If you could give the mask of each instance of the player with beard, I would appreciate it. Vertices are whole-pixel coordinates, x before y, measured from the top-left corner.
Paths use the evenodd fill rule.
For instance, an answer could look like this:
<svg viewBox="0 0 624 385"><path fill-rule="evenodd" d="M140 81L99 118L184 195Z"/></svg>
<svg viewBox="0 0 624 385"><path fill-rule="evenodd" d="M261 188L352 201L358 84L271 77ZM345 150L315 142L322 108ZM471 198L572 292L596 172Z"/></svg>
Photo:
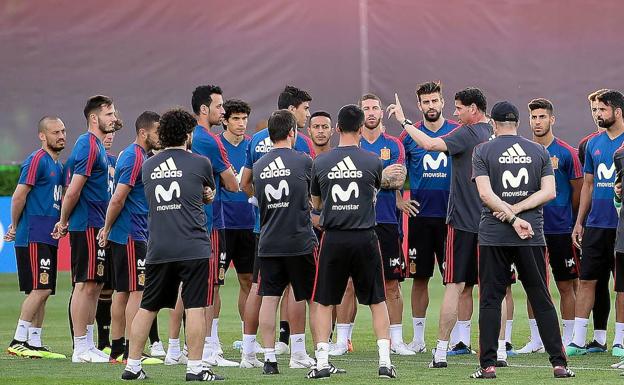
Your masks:
<svg viewBox="0 0 624 385"><path fill-rule="evenodd" d="M607 130L590 139L586 148L584 172L585 173L577 219L572 234L573 243L582 250L583 261L581 265L579 286L576 298L575 311L574 336L572 342L566 348L566 353L570 356L586 354L589 348L585 342L588 324L588 317L593 305L597 281L602 277L605 271L614 271L614 247L618 217L612 203L613 187L616 175L613 160L614 153L624 142L624 122L622 116L624 109L624 96L618 91L606 91L596 97L597 105L596 120L600 126ZM598 337L601 339L596 341L606 349L606 335ZM616 302L616 314L623 306Z"/></svg>
<svg viewBox="0 0 624 385"><path fill-rule="evenodd" d="M408 215L408 257L407 276L413 278L411 301L414 336L408 347L415 352L426 352L424 333L427 307L429 302L428 283L433 274L436 260L441 274L443 274L444 246L447 230L445 222L450 185L451 164L445 153L426 151L413 140L405 130L399 135L406 151L406 163L410 184L410 199L404 201L400 195L397 198L400 210ZM458 124L453 121L445 119L442 115L444 100L439 82L428 82L419 85L416 93L418 100L418 107L423 116L423 120L413 125L431 137L441 137L451 132ZM472 298L467 298L471 308Z"/></svg>
<svg viewBox="0 0 624 385"><path fill-rule="evenodd" d="M455 114L462 125L443 137L433 138L412 125L411 121L405 118L398 96L395 94L396 103L388 106L389 115L394 116L417 144L427 151L444 152L451 156L452 164L451 186L447 216L448 229L444 277L445 289L440 311L440 315L437 346L433 351L433 359L429 366L434 369L447 367L446 359L451 331L458 318L458 305L462 295L471 296L473 286L477 283L477 266L480 199L475 185L471 181L471 157L474 147L488 140L492 134L492 129L485 115L487 101L481 90L474 88L467 88L455 93ZM466 349L470 351L469 343Z"/></svg>
<svg viewBox="0 0 624 385"><path fill-rule="evenodd" d="M213 85L199 86L194 90L191 101L192 107L197 119L197 125L194 132L194 138L191 149L194 153L205 156L211 161L216 185L215 203L219 201L221 188L234 192L238 191L238 183L220 138L210 131L212 127L222 124L224 115L222 90L219 86ZM213 304L206 313L206 321L207 331L203 359L212 366L238 366L238 363L224 359L218 336L218 320L220 309L220 299L217 285L219 255L226 253L222 209L221 204L211 204L205 206L207 220L206 227L211 236L212 254L217 257L212 259L210 279L215 286Z"/></svg>
<svg viewBox="0 0 624 385"><path fill-rule="evenodd" d="M375 94L364 94L360 100L360 105L365 115L364 128L360 142L360 148L374 153L382 160L384 168L382 178L381 189L377 195L376 208L376 224L375 229L379 241L384 267L386 298L390 322L391 352L400 355L411 355L415 353L403 342L402 327L403 300L399 283L404 280L405 263L399 237L399 223L396 205L396 194L403 186L406 176L404 148L397 138L386 134L382 128L383 108L380 100Z"/></svg>
<svg viewBox="0 0 624 385"><path fill-rule="evenodd" d="M45 116L38 122L38 137L41 142L41 148L31 154L22 164L19 180L11 200L11 222L4 236L4 241L14 241L20 290L26 294L21 309L14 337L7 350L9 354L23 357L46 358L66 358L64 355L52 352L42 344L41 337L46 303L50 295L54 295L56 286L58 241L50 236L55 222L59 220L63 181L63 166L58 159L65 146L65 127L60 118L53 116Z"/></svg>
<svg viewBox="0 0 624 385"><path fill-rule="evenodd" d="M68 161L72 168L68 174L72 176L64 197L59 221L54 225L53 236L56 240L66 235L69 230L72 258L72 279L75 284L71 302L72 321L74 332L74 349L72 362L108 362L108 355L96 348L93 339L93 332L97 301L108 272L108 255L104 249L98 247L95 237L100 228L104 225L104 216L109 199L108 190L108 160L102 142L107 133L114 132L116 119L113 99L100 95L89 98L84 109L84 114L89 130L78 138Z"/></svg>

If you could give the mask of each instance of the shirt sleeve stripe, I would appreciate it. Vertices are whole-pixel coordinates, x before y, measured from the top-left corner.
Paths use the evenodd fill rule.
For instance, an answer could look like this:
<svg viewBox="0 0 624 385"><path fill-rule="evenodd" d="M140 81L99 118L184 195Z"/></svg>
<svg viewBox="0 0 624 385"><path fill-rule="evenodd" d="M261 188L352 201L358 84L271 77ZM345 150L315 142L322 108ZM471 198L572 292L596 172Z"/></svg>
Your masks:
<svg viewBox="0 0 624 385"><path fill-rule="evenodd" d="M227 153L227 152L221 141L219 137L211 132L207 129L205 129L205 132L214 139L216 143L221 157L223 161L226 166L226 168L230 168L231 166Z"/></svg>
<svg viewBox="0 0 624 385"><path fill-rule="evenodd" d="M578 155L578 151L567 143L559 139L557 139L557 143L559 144L570 152L570 156L571 156L573 164L574 174L576 178L581 178L583 175L582 168Z"/></svg>
<svg viewBox="0 0 624 385"><path fill-rule="evenodd" d="M399 153L399 157L396 163L403 164L405 163L405 150L401 142L395 137L390 135L386 135L388 139L389 139L394 142L397 146Z"/></svg>
<svg viewBox="0 0 624 385"><path fill-rule="evenodd" d="M36 181L37 170L39 165L40 160L46 152L42 149L40 149L33 157L29 166L29 168L26 180L26 184L33 186L35 185Z"/></svg>
<svg viewBox="0 0 624 385"><path fill-rule="evenodd" d="M90 134L89 139L89 152L85 173L86 176L90 176L92 171L93 166L95 162L96 156L97 145L95 136Z"/></svg>
<svg viewBox="0 0 624 385"><path fill-rule="evenodd" d="M130 186L134 186L138 177L138 175L142 168L143 161L143 157L141 152L137 145L134 149L135 155L134 163L130 179Z"/></svg>
<svg viewBox="0 0 624 385"><path fill-rule="evenodd" d="M310 138L303 134L299 133L297 134L302 137L307 144L309 150L309 154L312 159L314 159L316 156L314 149L313 144Z"/></svg>

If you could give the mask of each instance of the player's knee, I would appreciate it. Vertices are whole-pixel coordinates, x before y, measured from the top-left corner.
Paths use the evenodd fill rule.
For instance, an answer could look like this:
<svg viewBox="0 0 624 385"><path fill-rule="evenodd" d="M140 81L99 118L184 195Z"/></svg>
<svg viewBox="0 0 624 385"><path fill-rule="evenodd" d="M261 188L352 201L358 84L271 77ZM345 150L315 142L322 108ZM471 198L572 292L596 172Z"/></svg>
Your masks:
<svg viewBox="0 0 624 385"><path fill-rule="evenodd" d="M565 281L560 281L556 283L560 296L568 296L573 295L574 291L574 284L573 280L567 280Z"/></svg>
<svg viewBox="0 0 624 385"><path fill-rule="evenodd" d="M29 295L37 298L44 301L47 300L50 295L51 295L52 291L51 289L36 289L38 290L33 290Z"/></svg>

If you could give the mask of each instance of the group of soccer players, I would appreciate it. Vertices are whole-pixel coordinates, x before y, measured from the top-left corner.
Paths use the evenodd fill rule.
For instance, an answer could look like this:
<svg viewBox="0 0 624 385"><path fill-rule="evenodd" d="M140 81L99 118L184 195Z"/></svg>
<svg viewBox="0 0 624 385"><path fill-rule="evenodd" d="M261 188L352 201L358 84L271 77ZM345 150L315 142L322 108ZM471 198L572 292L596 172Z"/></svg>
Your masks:
<svg viewBox="0 0 624 385"><path fill-rule="evenodd" d="M155 316L162 308L172 308L165 365L187 364L186 380L210 381L224 379L209 366L261 367L264 374L279 374L276 355L290 353L289 368L309 368L308 378L317 379L345 373L328 359L354 350L351 338L358 303L370 306L379 355L378 375L389 379L398 376L389 355L411 355L426 352L425 329L429 282L437 264L445 286L430 368L447 368L447 355L470 354L474 286L479 284L479 368L471 378L494 378L510 354L548 351L556 378L574 377L567 365L567 356L607 351L606 331L610 305L608 285L611 273L621 277L624 254L624 223L619 216L624 158L624 95L604 88L588 96L597 130L580 142L579 151L554 135L554 105L545 98L534 99L527 104L532 141L517 135L521 113L508 101L495 104L488 115L485 94L477 88L464 88L453 97L457 122L443 118L444 100L439 82L419 84L416 94L423 120L414 123L405 116L398 96L386 109L377 95L365 94L354 104L341 107L334 125L330 112L310 112L311 96L305 91L288 85L279 95L277 109L253 137L246 136L251 107L239 98L225 101L220 86L197 86L191 97L192 113L176 108L161 114L146 110L135 120L136 139L116 157L109 155L105 145L122 126L112 98L100 95L89 98L83 110L88 130L78 138L64 166L58 158L65 147L65 127L60 117L44 116L37 125L41 147L25 159L12 201L11 220L4 240L15 242L20 290L27 294L8 353L25 357L66 358L42 345L41 337L46 301L56 287L58 239L69 234L71 250L70 326L73 338L72 362L126 362L123 380L147 378L142 365L163 362L144 353L146 339L156 334ZM242 326L241 362L225 360L218 333L221 304L219 290L232 263L239 282L238 310ZM514 305L510 290L517 273L527 294L531 340L516 352L511 344ZM624 356L624 282L616 278L616 324L612 355ZM406 344L403 339L401 282L412 277L411 301L414 340ZM112 342L94 344L94 323L99 313L109 313ZM549 264L561 297L562 332L548 286ZM404 128L399 138L387 134L383 120L385 112ZM306 307L314 346L314 359L305 351ZM115 290L110 308L98 309L105 284ZM586 343L589 313L594 312L594 339ZM281 337L275 342L277 309ZM409 180L409 197L403 196L404 181ZM402 251L403 236L407 236L407 255ZM403 217L408 217L407 234L403 234ZM185 342L178 337L184 324ZM260 330L262 345L255 340Z"/></svg>

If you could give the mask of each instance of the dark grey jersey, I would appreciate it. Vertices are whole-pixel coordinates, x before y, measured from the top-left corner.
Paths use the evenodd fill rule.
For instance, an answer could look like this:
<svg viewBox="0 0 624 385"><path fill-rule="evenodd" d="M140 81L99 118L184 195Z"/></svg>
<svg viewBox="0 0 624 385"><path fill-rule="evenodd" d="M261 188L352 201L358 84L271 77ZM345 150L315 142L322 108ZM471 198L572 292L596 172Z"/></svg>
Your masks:
<svg viewBox="0 0 624 385"><path fill-rule="evenodd" d="M253 182L260 213L260 235L258 247L258 257L278 257L311 254L317 243L312 227L310 212L309 188L311 176L312 160L308 155L291 149L283 148L275 148L253 164Z"/></svg>
<svg viewBox="0 0 624 385"><path fill-rule="evenodd" d="M211 254L210 239L205 226L206 220L203 201L203 191L205 186L215 189L211 163L208 158L180 149L167 149L145 161L142 168L144 187L149 208L148 223L149 235L146 262L150 264L209 258Z"/></svg>
<svg viewBox="0 0 624 385"><path fill-rule="evenodd" d="M319 224L326 230L336 229L341 230L370 229L376 225L375 212L376 195L381 186L382 162L375 154L355 146L336 147L335 149L320 155L313 161L311 194L322 198L323 206Z"/></svg>
<svg viewBox="0 0 624 385"><path fill-rule="evenodd" d="M486 123L479 123L472 125L461 125L442 138L446 145L452 162L451 183L447 215L447 223L460 230L474 233L478 233L481 203L475 184L471 183L472 167L472 154L475 146L489 140L492 135L492 127Z"/></svg>
<svg viewBox="0 0 624 385"><path fill-rule="evenodd" d="M624 253L624 210L621 209L619 213L617 226L615 247L615 251L619 253ZM622 177L624 173L624 147L620 147L615 151L614 156L614 162L616 173L616 178L615 183L621 183L623 178Z"/></svg>
<svg viewBox="0 0 624 385"><path fill-rule="evenodd" d="M545 147L522 137L515 135L503 135L476 147L473 156L473 177L488 176L494 194L511 205L521 202L534 193L540 190L542 176L554 175L549 154ZM486 246L545 246L545 240L543 230L543 215L541 206L523 212L517 215L531 224L534 234L533 238L522 240L509 223L503 222L494 217L490 209L483 204L479 229L479 244Z"/></svg>

